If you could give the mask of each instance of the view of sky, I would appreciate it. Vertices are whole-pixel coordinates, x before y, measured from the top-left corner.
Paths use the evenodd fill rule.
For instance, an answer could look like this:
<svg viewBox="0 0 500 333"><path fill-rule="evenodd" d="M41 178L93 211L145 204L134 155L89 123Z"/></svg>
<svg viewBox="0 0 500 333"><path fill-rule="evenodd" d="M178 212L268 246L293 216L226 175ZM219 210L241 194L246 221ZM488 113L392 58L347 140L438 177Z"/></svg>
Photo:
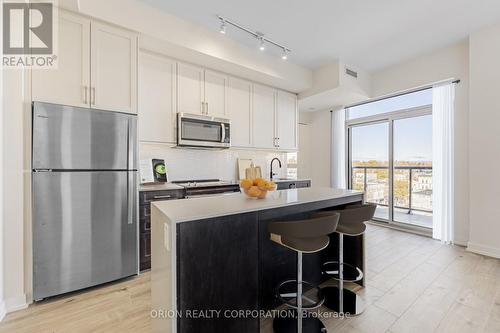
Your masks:
<svg viewBox="0 0 500 333"><path fill-rule="evenodd" d="M428 89L416 92L400 96L398 96L362 105L349 108L348 115L348 119L355 119L389 112L416 107L427 105L432 105L432 89Z"/></svg>
<svg viewBox="0 0 500 333"><path fill-rule="evenodd" d="M432 115L399 120L394 122L394 157L395 161L432 161ZM376 160L383 161L387 161L389 152L389 123L378 123L369 125L352 127L352 161L359 161ZM383 113L394 111L406 108L432 104L432 90L429 89L424 91L384 100L356 107L349 110L349 118L352 119Z"/></svg>

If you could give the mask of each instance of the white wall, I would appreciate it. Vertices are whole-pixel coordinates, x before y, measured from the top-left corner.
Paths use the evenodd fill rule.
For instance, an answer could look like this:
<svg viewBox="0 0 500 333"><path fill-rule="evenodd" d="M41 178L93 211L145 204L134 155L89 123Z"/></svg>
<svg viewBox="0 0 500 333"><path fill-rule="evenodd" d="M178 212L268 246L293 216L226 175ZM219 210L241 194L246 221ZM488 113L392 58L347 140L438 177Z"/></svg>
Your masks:
<svg viewBox="0 0 500 333"><path fill-rule="evenodd" d="M299 179L312 179L312 174L311 165L313 146L311 139L311 126L309 123L301 122L299 124L299 135L298 154L297 177Z"/></svg>
<svg viewBox="0 0 500 333"><path fill-rule="evenodd" d="M3 155L3 134L0 134L0 321L5 317L6 311L4 297L4 285L3 281L5 272L4 269L4 259L3 261L4 253L4 233L3 231L5 223L4 224L3 205L3 193L4 189L3 182ZM4 72L3 68L0 68L0 125L1 133L3 133L3 116L4 112L3 97L3 80ZM3 6L0 6L0 17L3 17ZM0 45L3 45L3 34L0 34Z"/></svg>
<svg viewBox="0 0 500 333"><path fill-rule="evenodd" d="M500 212L499 208L500 196L500 189L498 176L500 161L500 46L500 25L493 27L475 33L470 36L470 108L469 127L470 143L469 148L470 160L469 164L470 172L470 238L468 246L470 250L500 258Z"/></svg>
<svg viewBox="0 0 500 333"><path fill-rule="evenodd" d="M300 121L304 123L308 124L310 136L310 152L306 153L309 159L308 163L309 163L308 167L313 186L318 187L330 187L331 183L330 161L331 149L331 114L329 110L325 110L321 111L300 113ZM305 138L301 138L302 142L305 142ZM301 150L299 146L299 155L301 154ZM298 170L299 174L302 171Z"/></svg>
<svg viewBox="0 0 500 333"><path fill-rule="evenodd" d="M3 118L2 135L3 151L2 158L3 180L2 188L3 210L2 218L3 230L3 260L4 268L3 285L5 306L8 312L22 308L26 306L24 257L25 253L24 242L24 142L30 138L24 134L24 113L26 105L25 98L27 94L25 76L22 70L12 69L3 71L4 78L2 108Z"/></svg>
<svg viewBox="0 0 500 333"><path fill-rule="evenodd" d="M372 74L372 88L373 96L380 96L417 87L452 78L460 79L461 83L457 85L456 92L455 129L455 237L456 243L465 245L469 237L469 156L468 152L469 142L468 136L469 110L469 44L467 40L462 42L419 57L415 59L377 72Z"/></svg>
<svg viewBox="0 0 500 333"><path fill-rule="evenodd" d="M261 166L264 177L268 178L270 171L270 162L274 157L278 157L282 163L282 169L278 171L276 163L273 171L280 173L280 177L286 177L286 153L280 153L261 151L229 149L231 150L204 150L182 149L160 144L151 144L141 143L139 149L140 159L153 158L159 158L164 159L167 167L169 181L197 179L209 179L238 180L237 162L238 158L242 158L253 159L255 166Z"/></svg>
<svg viewBox="0 0 500 333"><path fill-rule="evenodd" d="M338 61L332 63L313 70L311 88L300 93L298 97L298 103L299 111L323 110L329 108L338 108L368 99L371 95L371 74L355 66ZM356 78L346 73L347 69L354 71L358 74Z"/></svg>

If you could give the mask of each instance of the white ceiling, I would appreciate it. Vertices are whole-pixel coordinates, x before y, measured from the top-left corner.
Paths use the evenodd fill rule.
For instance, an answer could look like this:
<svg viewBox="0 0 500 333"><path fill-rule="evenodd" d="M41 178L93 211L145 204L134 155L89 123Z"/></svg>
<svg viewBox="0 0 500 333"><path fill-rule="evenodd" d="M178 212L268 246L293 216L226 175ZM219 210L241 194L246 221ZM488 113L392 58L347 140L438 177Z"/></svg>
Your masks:
<svg viewBox="0 0 500 333"><path fill-rule="evenodd" d="M229 18L253 30L263 32L267 37L285 45L293 50L289 61L310 68L316 68L338 59L370 71L375 71L461 40L477 29L500 21L500 0L294 0L255 0L251 1L231 0L139 0L155 6L174 15L205 26L210 29L218 30L220 26L215 14ZM228 27L226 36L246 45L257 48L256 39ZM266 51L280 55L279 50L268 47Z"/></svg>

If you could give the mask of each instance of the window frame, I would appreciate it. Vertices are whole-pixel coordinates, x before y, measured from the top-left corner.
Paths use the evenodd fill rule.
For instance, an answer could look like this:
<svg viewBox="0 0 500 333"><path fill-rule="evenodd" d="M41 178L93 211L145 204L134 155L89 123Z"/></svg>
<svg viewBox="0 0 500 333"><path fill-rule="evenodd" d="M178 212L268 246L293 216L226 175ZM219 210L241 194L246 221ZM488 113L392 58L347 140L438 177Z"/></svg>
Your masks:
<svg viewBox="0 0 500 333"><path fill-rule="evenodd" d="M346 147L345 151L346 175L346 183L349 189L352 189L352 166L351 159L352 155L351 134L351 129L354 127L369 125L379 123L387 123L389 128L388 148L389 156L388 155L389 163L389 208L389 219L374 218L373 220L376 222L402 229L409 230L427 235L432 235L432 229L424 227L394 221L394 187L394 121L404 119L408 119L423 116L432 115L432 104L428 104L421 106L403 109L355 119L349 120L348 116L349 108L344 109L346 113L345 132L345 141Z"/></svg>

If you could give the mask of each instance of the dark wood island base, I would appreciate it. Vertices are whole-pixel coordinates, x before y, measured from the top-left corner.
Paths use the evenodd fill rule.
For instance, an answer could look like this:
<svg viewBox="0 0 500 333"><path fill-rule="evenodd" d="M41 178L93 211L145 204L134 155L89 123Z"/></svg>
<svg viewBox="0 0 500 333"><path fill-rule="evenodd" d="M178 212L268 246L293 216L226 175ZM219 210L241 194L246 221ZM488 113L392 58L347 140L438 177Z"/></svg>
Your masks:
<svg viewBox="0 0 500 333"><path fill-rule="evenodd" d="M296 278L296 254L270 241L267 226L271 221L301 219L307 218L314 212L326 209L340 209L347 204L362 202L363 196L358 192L346 191L346 195L337 196L329 199L261 209L247 212L178 222L176 217L170 219L167 213L173 202L167 207L154 203L152 211L152 268L153 332L164 332L195 333L202 332L260 332L261 315L280 306L275 290L281 282ZM321 252L304 255L303 269L305 281L318 285L328 279L322 272L322 262L338 260L338 237L333 233L329 246ZM363 236L344 238L344 262L364 269ZM306 191L311 189L287 190L288 191ZM193 205L206 203L192 201Z"/></svg>

